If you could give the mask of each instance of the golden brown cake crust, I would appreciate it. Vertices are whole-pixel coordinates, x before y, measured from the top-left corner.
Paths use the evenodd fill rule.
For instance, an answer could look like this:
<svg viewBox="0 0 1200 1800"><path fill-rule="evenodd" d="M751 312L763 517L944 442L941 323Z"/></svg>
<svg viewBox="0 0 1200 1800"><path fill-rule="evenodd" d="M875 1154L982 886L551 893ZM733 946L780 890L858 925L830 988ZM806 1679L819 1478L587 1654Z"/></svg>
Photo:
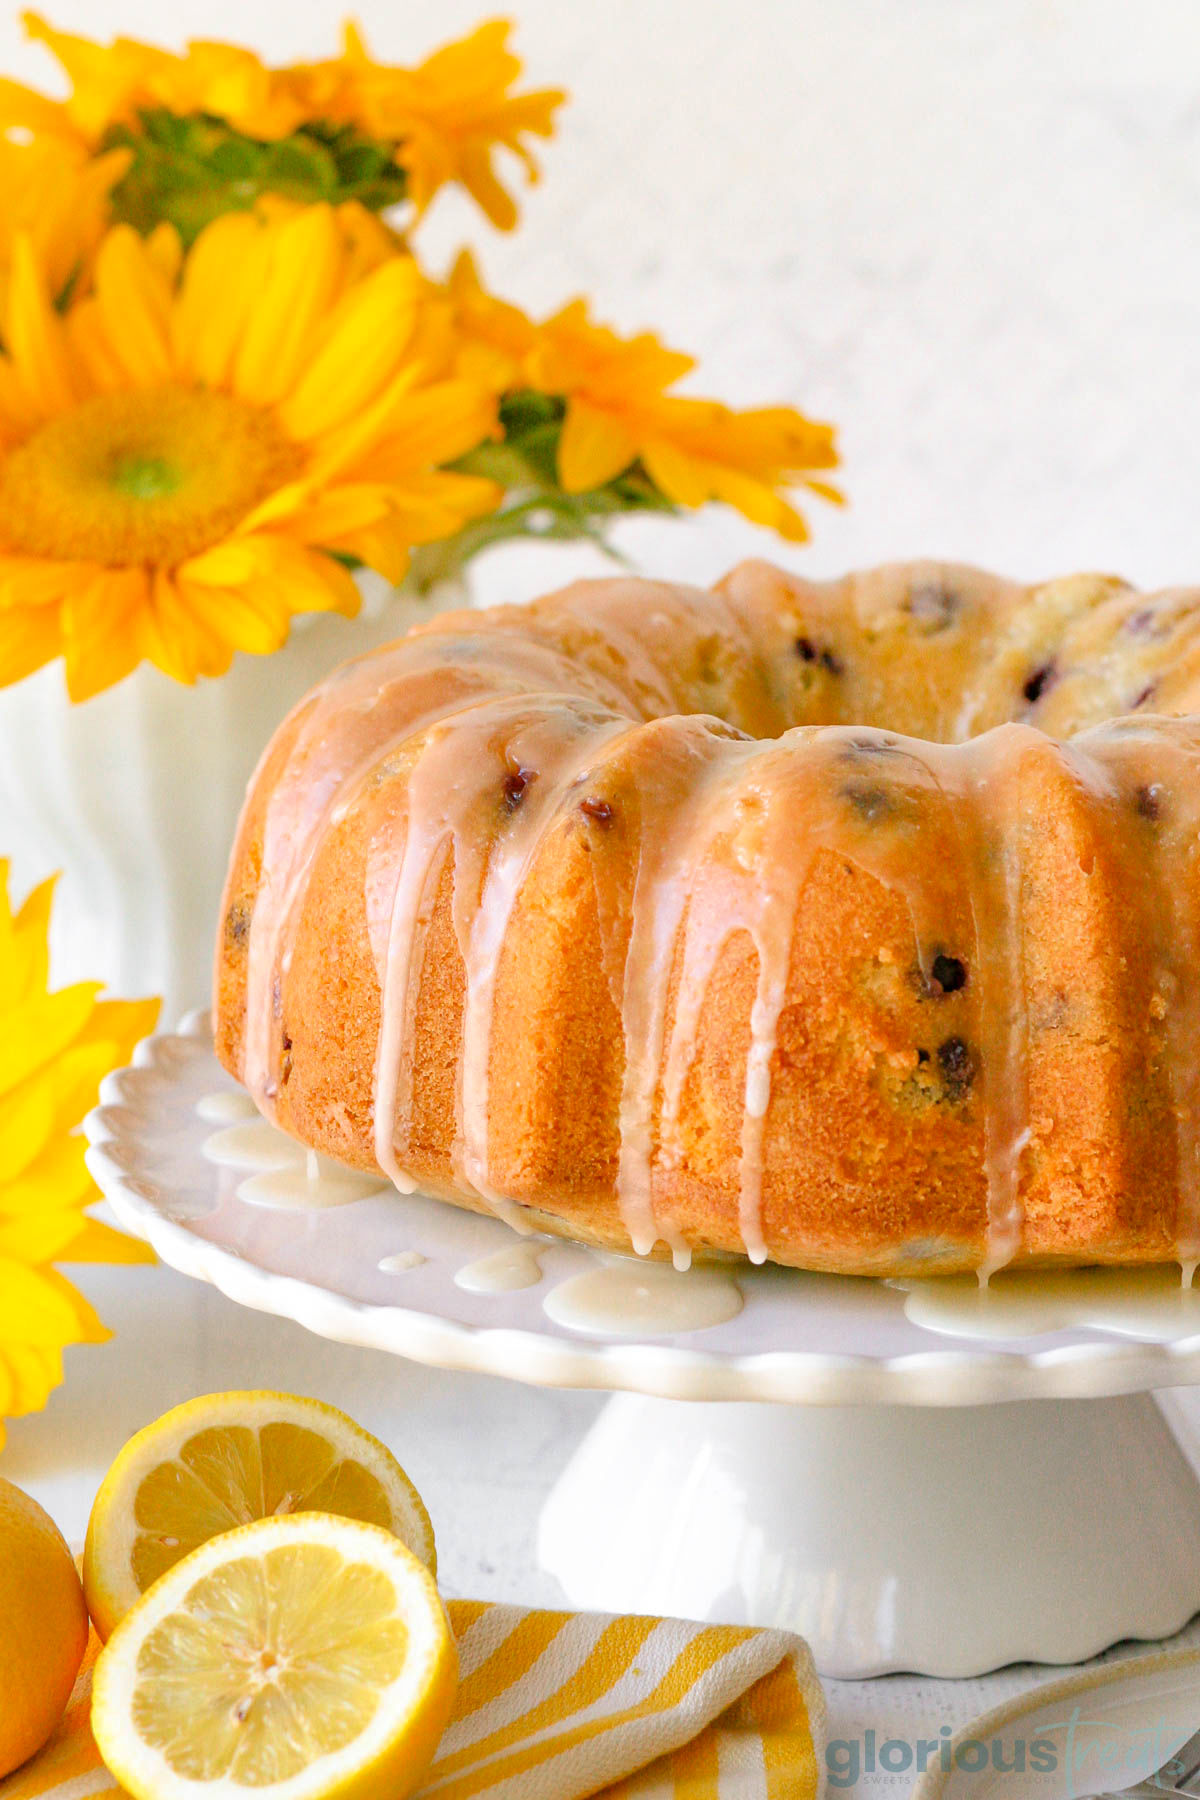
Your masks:
<svg viewBox="0 0 1200 1800"><path fill-rule="evenodd" d="M916 563L818 585L751 563L708 592L628 580L579 584L527 607L444 616L335 675L280 728L249 791L227 884L214 984L217 1051L271 1118L306 1144L477 1210L520 1211L537 1228L617 1247L753 1255L812 1269L888 1276L1024 1263L1200 1259L1200 1080L1189 1052L1200 1024L1200 727L1187 714L1200 705L1200 594L1139 595L1111 577L1076 577L1027 589L957 566Z"/></svg>

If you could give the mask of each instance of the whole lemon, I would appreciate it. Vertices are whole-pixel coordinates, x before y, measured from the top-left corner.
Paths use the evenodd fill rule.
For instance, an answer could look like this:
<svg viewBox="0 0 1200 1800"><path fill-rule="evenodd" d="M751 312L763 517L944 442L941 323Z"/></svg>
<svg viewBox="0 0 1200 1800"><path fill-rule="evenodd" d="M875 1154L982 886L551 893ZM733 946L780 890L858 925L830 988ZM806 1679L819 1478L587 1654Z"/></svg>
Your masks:
<svg viewBox="0 0 1200 1800"><path fill-rule="evenodd" d="M49 1738L66 1708L88 1642L88 1620L81 1583L67 1544L49 1516L34 1500L0 1477L0 1779L34 1755Z"/></svg>

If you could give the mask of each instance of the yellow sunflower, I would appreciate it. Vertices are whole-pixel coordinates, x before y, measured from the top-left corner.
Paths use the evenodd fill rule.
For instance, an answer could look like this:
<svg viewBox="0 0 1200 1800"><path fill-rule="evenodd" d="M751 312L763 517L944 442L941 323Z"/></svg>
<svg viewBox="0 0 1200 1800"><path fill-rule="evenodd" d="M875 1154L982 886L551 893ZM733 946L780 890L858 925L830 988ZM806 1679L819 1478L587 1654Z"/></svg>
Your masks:
<svg viewBox="0 0 1200 1800"><path fill-rule="evenodd" d="M53 1265L61 1263L153 1261L145 1246L88 1217L84 1208L98 1197L84 1164L84 1143L77 1126L95 1101L101 1077L130 1059L134 1044L155 1027L158 1001L128 1002L98 999L99 984L82 983L51 993L48 988L47 934L53 882L38 887L14 915L8 897L8 865L0 860L0 1445L4 1420L39 1410L63 1376L62 1351L71 1344L103 1342L109 1334L85 1299Z"/></svg>
<svg viewBox="0 0 1200 1800"><path fill-rule="evenodd" d="M119 680L145 657L183 682L224 671L235 650L265 653L281 646L297 611L357 609L359 595L344 560L356 558L396 580L405 572L409 547L446 536L498 502L494 484L441 469L494 430L495 401L479 383L448 375L453 349L449 313L408 257L395 256L361 275L333 210L318 206L281 219L235 214L207 227L186 259L168 227L143 240L125 226L109 231L97 252L92 292L59 314L27 240L18 239L0 357L0 683L15 681L61 653L71 696L80 700Z"/></svg>
<svg viewBox="0 0 1200 1800"><path fill-rule="evenodd" d="M397 143L396 159L409 175L410 196L422 212L442 185L460 181L496 227L510 230L517 220L517 208L495 171L494 152L504 148L521 162L531 183L539 179L540 170L526 143L528 136L550 138L554 131L554 113L567 97L562 89L545 89L519 93L513 91L523 69L520 59L506 46L512 24L498 19L483 24L469 36L439 49L412 71L373 62L359 33L347 26L342 66L351 72L343 100L344 115L375 139Z"/></svg>
<svg viewBox="0 0 1200 1800"><path fill-rule="evenodd" d="M124 37L105 44L55 29L34 12L24 14L25 30L54 54L69 79L71 93L60 103L12 80L0 79L0 131L19 129L93 148L115 127L138 127L138 114L162 110L177 117L218 119L249 139L265 144L314 128L351 128L407 174L409 197L421 213L442 185L461 181L496 225L508 230L517 220L516 206L495 172L494 153L504 149L522 163L530 182L540 173L526 139L553 136L554 113L565 97L561 90L516 91L522 61L506 46L511 25L495 20L436 51L415 69L383 64L372 59L358 30L347 25L341 57L271 69L250 51L220 42L192 41L179 55Z"/></svg>
<svg viewBox="0 0 1200 1800"><path fill-rule="evenodd" d="M7 78L0 79L0 129L16 129L65 138L87 148L94 147L112 125L132 122L139 110L161 108L178 115L203 114L224 119L239 129L268 140L289 134L303 118L303 109L285 72L268 69L255 54L240 47L205 41L192 42L181 55L122 36L107 44L55 29L35 12L21 15L28 36L49 48L67 76L71 91L63 102L56 101Z"/></svg>
<svg viewBox="0 0 1200 1800"><path fill-rule="evenodd" d="M28 237L45 274L50 293L58 298L80 276L106 228L108 192L127 167L128 154L120 149L92 159L77 145L53 138L34 138L22 142L0 137L0 313L5 305L15 241L20 234Z"/></svg>
<svg viewBox="0 0 1200 1800"><path fill-rule="evenodd" d="M676 395L666 391L696 366L692 357L666 348L651 332L625 338L589 320L585 301L575 301L541 325L523 367L531 388L566 400L566 414L558 449L558 473L563 488L572 495L603 486L638 461L662 494L679 505L696 508L711 500L720 500L793 542L809 537L805 520L785 496L785 490L799 485L838 503L842 495L815 474L838 466L833 428L785 407L736 411L718 402Z"/></svg>
<svg viewBox="0 0 1200 1800"><path fill-rule="evenodd" d="M412 254L403 235L358 201L350 200L337 203L332 209L337 229L345 250L344 281L351 285L396 256ZM277 223L294 218L309 209L305 204L275 193L264 193L256 199L253 210L263 220Z"/></svg>
<svg viewBox="0 0 1200 1800"><path fill-rule="evenodd" d="M472 255L464 250L455 261L446 289L452 310L457 345L455 363L458 372L477 381L499 395L519 388L525 383L527 362L537 341L537 326L520 308L489 293L482 284Z"/></svg>

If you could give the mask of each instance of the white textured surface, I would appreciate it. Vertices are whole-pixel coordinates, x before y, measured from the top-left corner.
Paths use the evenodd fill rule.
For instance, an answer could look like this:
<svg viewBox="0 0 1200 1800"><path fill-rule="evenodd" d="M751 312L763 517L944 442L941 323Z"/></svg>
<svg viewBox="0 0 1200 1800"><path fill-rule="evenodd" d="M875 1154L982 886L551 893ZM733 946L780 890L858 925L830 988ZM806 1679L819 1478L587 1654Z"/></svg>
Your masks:
<svg viewBox="0 0 1200 1800"><path fill-rule="evenodd" d="M621 326L652 324L702 358L707 388L746 403L786 396L842 425L850 510L814 510L815 547L783 558L821 572L912 553L960 556L1027 576L1082 566L1116 567L1143 585L1197 579L1194 421L1200 396L1200 10L1182 0L725 0L521 0L519 44L537 81L565 80L577 96L517 239L476 232L492 282L539 308L582 288ZM318 1393L346 1406L392 1442L429 1499L455 1589L531 1601L555 1598L533 1566L533 1526L540 1499L599 1400L425 1370L321 1342L162 1271L88 1272L84 1285L121 1332L114 1347L69 1356L70 1382L43 1416L14 1427L2 1469L41 1495L77 1535L100 1474L125 1436L163 1407L203 1389L257 1382ZM902 1720L931 1737L1030 1678L1019 1671L978 1684L881 1683L833 1693L833 1736ZM336 27L337 7L297 7L288 0L175 0L171 31L244 36L276 55L324 52ZM625 540L647 567L705 579L739 556L771 549L750 527L715 516L685 527L639 526ZM411 56L480 16L476 0L360 0L356 8L380 52ZM162 31L156 0L57 0L56 21L82 30ZM506 552L483 575L493 597L516 595L582 566L571 554L529 560ZM42 59L18 43L14 8L0 27L0 65L33 75ZM445 256L470 216L450 202L428 224L429 251Z"/></svg>

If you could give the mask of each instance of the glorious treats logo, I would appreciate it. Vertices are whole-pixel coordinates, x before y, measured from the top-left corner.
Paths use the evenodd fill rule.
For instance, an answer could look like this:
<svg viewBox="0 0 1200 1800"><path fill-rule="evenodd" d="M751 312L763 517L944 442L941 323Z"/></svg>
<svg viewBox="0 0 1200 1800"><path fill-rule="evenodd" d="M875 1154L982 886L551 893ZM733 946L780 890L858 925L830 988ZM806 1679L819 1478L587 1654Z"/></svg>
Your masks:
<svg viewBox="0 0 1200 1800"><path fill-rule="evenodd" d="M1185 1773L1183 1763L1172 1760L1185 1735L1163 1718L1137 1725L1088 1718L1079 1706L1063 1717L1038 1726L1036 1735L1001 1733L985 1738L955 1739L952 1727L942 1725L936 1737L885 1736L871 1728L858 1737L832 1739L826 1749L826 1773L831 1790L883 1783L933 1772L1024 1776L1049 1800L1073 1800L1074 1796L1127 1788L1137 1783L1153 1781L1168 1796Z"/></svg>

